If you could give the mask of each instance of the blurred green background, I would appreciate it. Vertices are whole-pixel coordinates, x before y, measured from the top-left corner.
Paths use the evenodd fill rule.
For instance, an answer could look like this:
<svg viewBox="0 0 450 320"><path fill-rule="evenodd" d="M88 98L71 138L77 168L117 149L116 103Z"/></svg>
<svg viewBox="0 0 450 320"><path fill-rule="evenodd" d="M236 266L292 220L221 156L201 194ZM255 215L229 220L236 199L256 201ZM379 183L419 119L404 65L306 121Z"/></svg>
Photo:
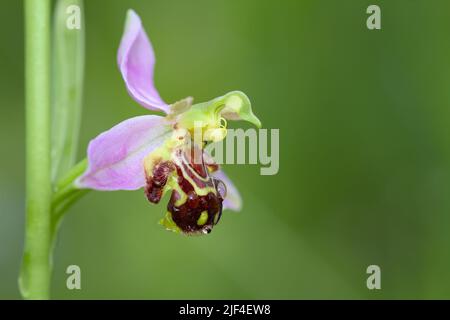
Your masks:
<svg viewBox="0 0 450 320"><path fill-rule="evenodd" d="M129 97L116 66L116 52L122 33L126 10L132 7L140 15L155 48L157 58L156 83L163 98L170 103L191 94L198 101L204 101L235 89L247 92L265 128L280 128L280 172L274 176L259 176L259 166L227 165L226 169L241 191L245 206L241 213L225 212L221 222L210 236L188 238L165 231L156 223L164 212L165 201L157 206L149 205L142 192L92 192L70 210L62 226L55 253L53 298L221 299L376 298L450 298L450 2L443 0L341 0L275 1L241 0L87 0L85 5L87 42L85 99L79 157L83 157L89 140L120 121L147 112ZM21 0L3 0L0 12L0 106L1 165L0 175L0 298L19 298L17 279L22 253L24 221L24 123L23 10ZM380 5L382 12L382 31L369 31L366 27L366 9L371 3ZM69 291L66 287L66 267L71 264L80 265L82 275L82 290ZM382 289L371 291L366 288L366 267L372 264L380 265L382 273Z"/></svg>

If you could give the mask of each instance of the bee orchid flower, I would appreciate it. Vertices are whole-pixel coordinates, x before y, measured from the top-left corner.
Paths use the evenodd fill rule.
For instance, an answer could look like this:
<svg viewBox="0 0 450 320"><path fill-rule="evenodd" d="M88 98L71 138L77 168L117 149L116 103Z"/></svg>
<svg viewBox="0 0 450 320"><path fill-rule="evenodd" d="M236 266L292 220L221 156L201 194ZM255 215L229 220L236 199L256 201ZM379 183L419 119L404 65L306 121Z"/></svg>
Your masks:
<svg viewBox="0 0 450 320"><path fill-rule="evenodd" d="M158 203L165 194L171 192L166 214L160 223L170 230L186 234L208 234L219 221L223 209L240 210L242 201L237 189L213 160L204 150L206 143L223 140L227 134L226 120L246 120L260 128L261 123L252 112L250 101L242 92L234 91L204 103L193 104L193 99L189 97L172 104L165 103L154 86L153 77L155 58L152 46L139 17L134 11L129 10L124 32L118 52L118 65L129 94L136 102L151 111L163 112L165 116L153 115L138 116L126 120L99 135L90 142L87 150L88 164L87 169L76 181L76 187L107 191L118 190L133 190L144 188L148 200L152 203ZM200 142L192 139L197 129L201 136Z"/></svg>

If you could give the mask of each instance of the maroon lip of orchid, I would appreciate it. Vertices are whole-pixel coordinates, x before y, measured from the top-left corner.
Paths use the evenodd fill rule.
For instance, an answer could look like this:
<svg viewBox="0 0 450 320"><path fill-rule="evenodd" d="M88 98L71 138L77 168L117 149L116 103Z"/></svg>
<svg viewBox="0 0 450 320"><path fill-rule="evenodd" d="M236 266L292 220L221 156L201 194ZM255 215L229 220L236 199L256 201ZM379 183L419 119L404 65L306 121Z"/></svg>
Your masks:
<svg viewBox="0 0 450 320"><path fill-rule="evenodd" d="M249 100L243 93L233 92L209 102L192 106L192 98L170 105L162 100L154 86L153 77L155 58L152 46L137 14L130 9L118 53L118 65L128 92L134 100L149 110L163 112L167 116L147 115L127 119L99 135L90 142L88 148L88 169L76 182L78 187L109 191L114 190L133 190L144 188L149 202L158 203L167 192L172 191L165 218L160 222L168 229L187 234L209 233L221 217L222 209L240 210L242 202L239 193L233 184L205 152L186 135L179 135L178 128L184 128L186 133L193 129L192 123L198 120L202 121L206 137L223 138L227 132L222 125L224 118L234 120L244 119L260 125L259 120L252 114ZM200 160L193 155L193 151L199 148Z"/></svg>
<svg viewBox="0 0 450 320"><path fill-rule="evenodd" d="M218 223L222 214L222 204L223 200L226 196L226 187L222 181L211 176L210 172L218 170L218 165L212 162L207 162L208 157L204 157L203 151L197 152L195 146L184 145L180 148L175 148L172 161L167 161L159 160L156 164L152 166L152 173L147 175L147 185L145 189L148 200L153 203L158 203L162 196L168 181L172 173L176 172L176 182L180 188L173 188L169 203L167 207L168 212L172 220L182 232L189 234L202 232L203 233L210 233L214 225ZM193 159L198 153L200 159Z"/></svg>

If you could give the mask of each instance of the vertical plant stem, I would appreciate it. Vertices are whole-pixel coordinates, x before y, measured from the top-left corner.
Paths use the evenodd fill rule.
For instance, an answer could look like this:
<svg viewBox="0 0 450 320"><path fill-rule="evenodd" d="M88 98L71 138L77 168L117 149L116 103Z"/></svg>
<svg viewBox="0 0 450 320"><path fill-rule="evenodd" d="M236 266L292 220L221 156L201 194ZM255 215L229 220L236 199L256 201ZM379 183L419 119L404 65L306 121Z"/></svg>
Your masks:
<svg viewBox="0 0 450 320"><path fill-rule="evenodd" d="M24 298L31 299L48 299L49 295L51 272L50 252L51 244L51 202L52 192L51 188L50 153L50 0L24 0L25 14L25 59L26 129L26 208L25 247L21 274L19 280L21 292Z"/></svg>

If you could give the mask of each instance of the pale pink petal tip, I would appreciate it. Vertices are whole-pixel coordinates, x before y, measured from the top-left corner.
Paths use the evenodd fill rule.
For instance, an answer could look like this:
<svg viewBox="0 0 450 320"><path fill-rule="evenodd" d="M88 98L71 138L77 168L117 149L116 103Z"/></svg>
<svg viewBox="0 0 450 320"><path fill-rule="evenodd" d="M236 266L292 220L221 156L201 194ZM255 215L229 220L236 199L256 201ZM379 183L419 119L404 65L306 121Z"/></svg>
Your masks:
<svg viewBox="0 0 450 320"><path fill-rule="evenodd" d="M150 41L142 25L140 18L133 10L129 10L127 14L127 20L117 56L119 68L126 85L127 90L134 100L149 110L158 111L169 113L170 107L161 98L155 87L153 78L154 74L155 55Z"/></svg>

